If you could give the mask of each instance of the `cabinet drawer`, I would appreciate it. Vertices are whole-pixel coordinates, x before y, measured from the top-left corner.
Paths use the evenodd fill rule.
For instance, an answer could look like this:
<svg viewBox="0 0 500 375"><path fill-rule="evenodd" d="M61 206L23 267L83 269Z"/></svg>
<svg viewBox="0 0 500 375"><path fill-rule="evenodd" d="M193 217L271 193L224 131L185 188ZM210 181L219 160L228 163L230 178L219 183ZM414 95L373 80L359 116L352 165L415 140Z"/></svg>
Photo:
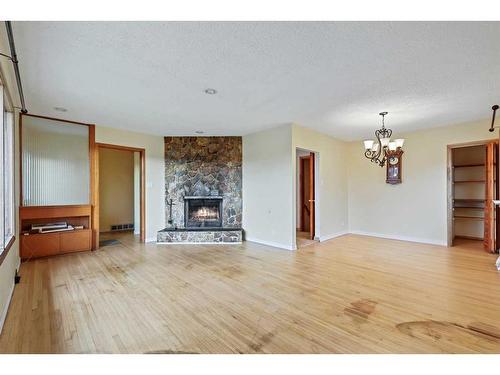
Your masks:
<svg viewBox="0 0 500 375"><path fill-rule="evenodd" d="M60 251L60 244L59 237L60 237L58 233L51 234L46 234L24 235L21 236L22 259L41 257L58 254Z"/></svg>
<svg viewBox="0 0 500 375"><path fill-rule="evenodd" d="M83 251L90 250L91 246L91 230L78 230L73 232L66 232L60 233L60 253Z"/></svg>

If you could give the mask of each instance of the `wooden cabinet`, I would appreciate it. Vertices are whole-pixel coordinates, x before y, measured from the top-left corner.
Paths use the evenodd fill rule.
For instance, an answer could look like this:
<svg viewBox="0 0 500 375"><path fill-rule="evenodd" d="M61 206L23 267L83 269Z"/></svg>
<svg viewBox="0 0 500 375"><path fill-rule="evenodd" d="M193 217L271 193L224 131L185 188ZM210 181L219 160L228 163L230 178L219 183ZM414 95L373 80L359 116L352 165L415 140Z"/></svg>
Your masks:
<svg viewBox="0 0 500 375"><path fill-rule="evenodd" d="M62 253L84 251L89 250L91 245L91 230L78 230L73 232L64 232L60 233L60 252Z"/></svg>
<svg viewBox="0 0 500 375"><path fill-rule="evenodd" d="M21 234L20 251L23 260L67 253L91 250L92 242L91 219L91 205L77 205L75 206L50 206L20 207ZM83 229L68 231L48 233L34 233L30 232L31 225L43 223L57 222L64 221L74 226L83 226Z"/></svg>
<svg viewBox="0 0 500 375"><path fill-rule="evenodd" d="M52 233L48 234L28 235L21 235L21 257L24 259L47 256L51 255L58 254L60 246L59 245L60 239L59 233Z"/></svg>

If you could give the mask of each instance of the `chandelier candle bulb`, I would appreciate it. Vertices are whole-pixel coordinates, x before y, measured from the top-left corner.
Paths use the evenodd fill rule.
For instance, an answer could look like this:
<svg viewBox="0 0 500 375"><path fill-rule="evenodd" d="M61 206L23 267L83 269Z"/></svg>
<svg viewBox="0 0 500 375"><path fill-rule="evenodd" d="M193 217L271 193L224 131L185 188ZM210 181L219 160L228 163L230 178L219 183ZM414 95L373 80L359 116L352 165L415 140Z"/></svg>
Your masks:
<svg viewBox="0 0 500 375"><path fill-rule="evenodd" d="M396 139L395 142L397 148L402 148L405 140L403 139Z"/></svg>
<svg viewBox="0 0 500 375"><path fill-rule="evenodd" d="M365 140L364 143L365 150L367 150L372 149L374 142L373 140Z"/></svg>

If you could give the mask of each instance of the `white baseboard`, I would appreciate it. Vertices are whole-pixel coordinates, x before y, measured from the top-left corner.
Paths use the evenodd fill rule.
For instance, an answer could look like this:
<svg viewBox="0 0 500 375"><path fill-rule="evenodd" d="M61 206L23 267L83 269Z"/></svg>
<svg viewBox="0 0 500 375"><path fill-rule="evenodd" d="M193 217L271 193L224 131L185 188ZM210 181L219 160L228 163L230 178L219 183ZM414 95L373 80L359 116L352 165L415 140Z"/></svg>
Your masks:
<svg viewBox="0 0 500 375"><path fill-rule="evenodd" d="M373 232L369 232L354 230L352 230L348 233L359 235L369 236L387 239L399 240L404 241L422 243L443 246L447 246L447 242L443 241L432 239L416 237L404 236L377 233Z"/></svg>
<svg viewBox="0 0 500 375"><path fill-rule="evenodd" d="M341 231L328 235L320 236L319 239L320 242L326 241L331 239L350 233L347 231Z"/></svg>
<svg viewBox="0 0 500 375"><path fill-rule="evenodd" d="M153 238L146 238L145 241L146 243L153 242L157 242L157 238L155 237L151 237Z"/></svg>
<svg viewBox="0 0 500 375"><path fill-rule="evenodd" d="M14 290L15 285L16 284L12 283L11 292L10 290L9 296L1 316L0 317L0 335L1 335L5 321L12 298Z"/></svg>
<svg viewBox="0 0 500 375"><path fill-rule="evenodd" d="M262 240L254 238L247 238L249 237L245 238L246 241L253 242L269 246L278 248L292 251L297 249L296 246L284 245L283 244L269 241Z"/></svg>

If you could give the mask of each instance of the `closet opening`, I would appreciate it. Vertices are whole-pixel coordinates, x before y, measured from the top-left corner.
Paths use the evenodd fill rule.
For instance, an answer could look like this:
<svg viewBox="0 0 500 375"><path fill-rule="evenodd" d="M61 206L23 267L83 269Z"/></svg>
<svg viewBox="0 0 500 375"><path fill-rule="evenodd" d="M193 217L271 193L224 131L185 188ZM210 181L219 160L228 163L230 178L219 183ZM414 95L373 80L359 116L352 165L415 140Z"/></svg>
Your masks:
<svg viewBox="0 0 500 375"><path fill-rule="evenodd" d="M498 225L496 219L499 209L493 202L499 198L498 171L498 141L482 141L448 146L448 246L466 245L468 247L482 249L488 252L497 252L498 247L497 242Z"/></svg>

